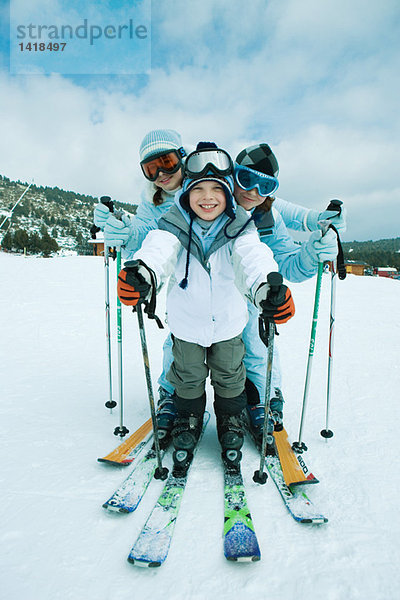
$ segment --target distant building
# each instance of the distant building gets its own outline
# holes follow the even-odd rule
[[[93,246],[93,253],[92,251],[93,256],[104,256],[104,238],[102,232],[98,232],[95,239],[91,238],[87,242]],[[115,259],[116,257],[116,248],[109,248],[109,257]]]
[[[377,267],[373,269],[374,275],[377,275],[381,277],[393,278],[397,276],[398,274],[397,269],[390,267]]]
[[[345,263],[346,272],[350,274],[352,274],[362,276],[366,274],[366,271],[368,271],[372,268],[368,264],[362,261],[350,260],[346,260]]]
[[[87,242],[93,246],[93,256],[104,256],[104,240],[103,233],[99,231],[96,235],[96,238],[90,238]]]

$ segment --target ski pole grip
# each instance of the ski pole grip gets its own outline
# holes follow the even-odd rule
[[[281,274],[278,272],[270,272],[267,276],[267,281],[270,286],[270,293],[274,294],[278,293],[283,282],[283,278]]]
[[[280,291],[283,282],[283,278],[281,274],[277,272],[270,272],[267,276],[267,282],[270,287],[268,291],[268,297],[274,296],[277,297]],[[270,321],[267,317],[260,314],[259,321],[259,334],[260,338],[264,344],[268,347],[269,343],[269,327]]]
[[[103,196],[100,198],[100,202],[109,208],[109,209],[111,213],[114,212],[114,206],[113,202],[109,196]]]
[[[340,214],[341,210],[341,206],[343,203],[343,202],[337,199],[332,199],[329,204],[326,210],[328,211],[332,211],[337,212]]]

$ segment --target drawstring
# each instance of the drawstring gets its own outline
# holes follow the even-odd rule
[[[190,251],[192,239],[193,218],[194,216],[191,211],[190,218],[189,236],[187,254],[186,260],[185,275],[179,284],[182,289],[186,289],[188,283],[189,265],[190,255]],[[224,227],[224,232],[225,236],[229,239],[234,239],[238,237],[246,228],[255,217],[253,212],[251,217],[247,221],[240,229],[235,235],[228,235],[227,230],[228,226],[234,223],[235,217],[230,220]]]
[[[240,229],[236,234],[232,236],[228,234],[227,230],[228,226],[232,224],[234,222],[235,218],[231,218],[231,220],[226,224],[224,228],[224,232],[225,236],[229,239],[236,239],[246,228],[250,223],[253,220],[255,220],[255,217],[254,212],[251,217],[248,220]]]
[[[186,288],[188,284],[189,264],[190,256],[190,252],[192,237],[193,215],[191,212],[190,217],[189,236],[187,252],[186,263],[185,271],[185,275],[181,282],[180,281],[179,285],[182,289],[186,289]]]

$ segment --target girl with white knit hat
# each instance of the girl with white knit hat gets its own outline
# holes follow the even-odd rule
[[[174,204],[175,194],[181,189],[183,177],[183,163],[188,152],[184,147],[179,133],[169,129],[151,130],[141,142],[139,153],[141,169],[147,181],[147,185],[141,196],[141,200],[135,217],[122,214],[121,220],[116,219],[103,204],[96,205],[94,219],[97,226],[104,230],[105,243],[109,246],[121,246],[126,257],[131,257],[140,247],[147,234],[158,227],[158,221]],[[160,387],[159,420],[160,429],[168,429],[172,427],[175,411],[173,401],[175,391],[166,377],[172,360],[172,339],[169,335],[164,345],[164,368],[159,380]],[[319,212],[276,198],[274,205],[281,215],[285,224],[290,228],[309,231],[317,228],[317,222],[321,217]],[[286,247],[290,236],[280,238],[279,245],[282,251],[280,260],[275,256],[279,263],[283,261],[292,263],[293,247]],[[272,389],[280,392],[280,375],[279,362],[274,360]],[[263,361],[260,357],[258,369],[261,373]],[[263,392],[259,384],[259,392]],[[250,209],[244,204],[245,210]],[[312,276],[311,272],[305,276]]]

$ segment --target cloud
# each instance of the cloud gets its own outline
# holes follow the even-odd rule
[[[339,198],[345,203],[348,214],[348,228],[343,240],[366,239],[377,239],[385,237],[398,237],[400,233],[399,205],[400,197],[396,162],[392,159],[400,149],[398,141],[388,142],[384,136],[353,130],[330,128],[323,126],[314,126],[278,144],[276,151],[280,164],[280,182],[279,196],[318,210],[323,210],[332,198]]]
[[[5,72],[0,78],[0,111],[8,117],[3,121],[0,145],[1,173],[13,178],[30,179],[33,175],[39,184],[54,185],[96,195],[108,194],[120,200],[137,202],[144,182],[138,164],[138,147],[143,136],[151,128],[168,127],[180,131],[186,144],[206,139],[214,140],[235,154],[244,146],[263,141],[270,143],[277,155],[281,168],[280,196],[322,210],[331,198],[338,197],[347,202],[350,221],[346,239],[392,236],[394,230],[400,231],[397,157],[400,153],[398,104],[400,59],[395,33],[400,11],[392,0],[368,7],[360,0],[326,0],[322,3],[316,0],[269,2],[254,0],[246,5],[237,1],[176,1],[172,11],[170,3],[153,1],[153,69],[150,77],[124,78],[66,78],[59,76],[10,77]],[[383,209],[378,219],[371,214],[375,204]]]

